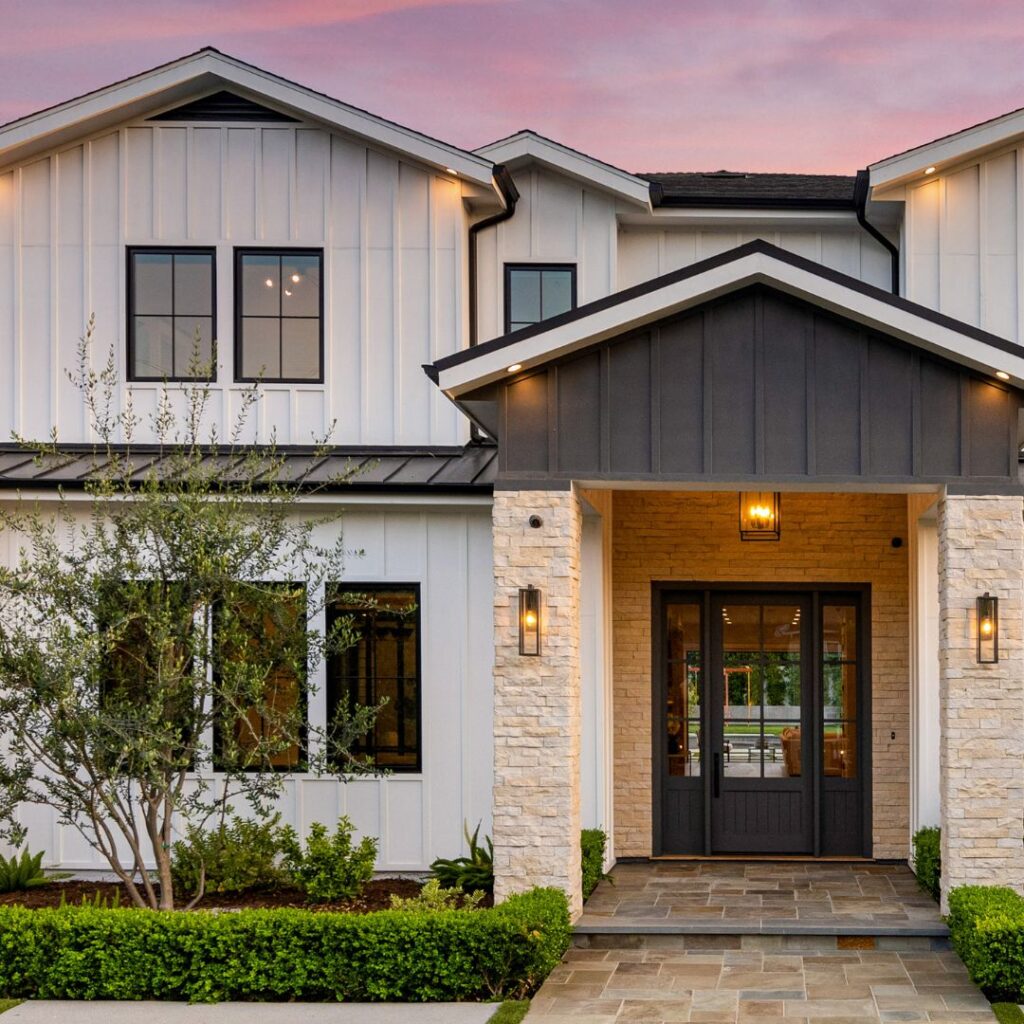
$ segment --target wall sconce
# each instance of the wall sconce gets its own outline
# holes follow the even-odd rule
[[[741,540],[748,541],[779,541],[781,534],[781,500],[779,492],[741,492],[739,496],[739,528]]]
[[[993,664],[999,661],[998,641],[998,598],[992,596],[987,592],[977,598],[977,662],[983,664]]]
[[[519,589],[519,655],[536,656],[541,654],[540,629],[541,591],[532,585]]]

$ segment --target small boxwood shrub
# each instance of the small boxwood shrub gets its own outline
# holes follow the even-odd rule
[[[602,879],[611,877],[605,874],[603,866],[607,840],[606,834],[601,829],[584,829],[581,834],[582,884],[583,898],[587,899]]]
[[[962,886],[950,892],[948,921],[953,946],[967,968],[973,981],[994,1001],[1004,1000],[1019,1003],[1024,1001],[1024,899],[1010,888],[989,886]]]
[[[385,911],[363,915],[292,910],[250,910],[227,914],[200,912],[143,912],[132,909],[67,908],[34,910],[12,906],[0,906],[0,992],[12,998],[219,1001],[448,1001],[524,997],[535,990],[568,948],[570,929],[567,901],[560,890],[538,889],[516,895],[490,910],[425,912]]]
[[[285,844],[284,864],[293,883],[305,892],[310,902],[325,902],[354,898],[372,877],[377,854],[378,840],[372,837],[364,837],[357,845],[353,841],[355,826],[346,815],[339,819],[334,836],[329,835],[326,826],[318,822],[311,823],[304,849],[292,829],[288,829]]]
[[[940,831],[938,827],[925,827],[915,833],[912,840],[913,850],[914,871],[921,886],[938,901],[940,895],[941,860],[940,855]]]

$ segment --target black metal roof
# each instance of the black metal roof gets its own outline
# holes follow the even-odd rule
[[[332,447],[326,455],[308,448],[280,446],[276,452],[285,458],[284,476],[290,465],[294,470],[309,471],[306,481],[333,493],[378,491],[395,492],[490,492],[497,469],[497,448],[490,444],[473,443],[465,446],[421,447]],[[69,445],[62,448],[60,455],[36,458],[31,451],[9,446],[0,446],[0,488],[83,487],[103,458],[89,446]],[[137,476],[159,469],[161,455],[155,447],[133,446],[128,454],[137,464]],[[239,457],[219,453],[208,457],[223,461],[225,480],[229,480]]]
[[[787,206],[854,209],[854,176],[788,173],[754,173],[719,170],[711,172],[658,172],[642,173],[638,176],[650,182],[654,188],[655,206],[710,206],[729,205],[766,207]]]

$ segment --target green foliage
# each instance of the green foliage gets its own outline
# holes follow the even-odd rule
[[[541,888],[511,897],[498,907],[473,913],[385,911],[364,915],[287,910],[251,910],[230,914],[191,912],[143,913],[136,909],[102,910],[73,908],[38,910],[0,906],[0,991],[16,998],[220,1001],[449,1001],[526,997],[536,989],[569,947],[570,925],[567,902],[562,891]]]
[[[991,1009],[999,1024],[1024,1024],[1024,1014],[1019,1005],[1015,1003],[998,1002],[992,1004]]]
[[[525,1017],[530,1007],[530,1002],[526,1000],[507,1000],[502,1003],[494,1014],[489,1020],[487,1024],[519,1024]]]
[[[468,824],[464,823],[464,833],[469,850],[469,854],[451,859],[438,858],[431,865],[432,874],[438,878],[442,887],[460,889],[464,892],[483,891],[492,893],[494,886],[493,863],[493,843],[489,836],[484,836],[484,846],[479,843],[480,823],[471,835],[468,830]]]
[[[1010,888],[989,886],[964,886],[953,889],[950,894],[948,922],[953,946],[967,968],[973,980],[990,999],[1019,1003],[1024,1000],[1024,899]]]
[[[16,891],[22,891],[42,885],[50,880],[43,872],[41,866],[43,850],[33,856],[26,847],[18,857],[17,851],[8,858],[0,856],[0,892],[5,893]]]
[[[6,1012],[6,1011],[11,1009],[20,1004],[23,1000],[13,999],[0,999],[0,1013]]]
[[[600,829],[584,829],[581,834],[582,890],[584,899],[588,898],[601,880],[611,880],[611,876],[604,872],[603,867],[607,841],[607,835]]]
[[[442,887],[439,879],[433,878],[426,882],[418,896],[404,898],[392,893],[390,900],[392,910],[435,912],[454,910],[477,910],[485,894],[481,891],[465,893],[457,889],[446,889]]]
[[[280,825],[280,813],[262,821],[235,818],[208,832],[195,827],[188,828],[187,839],[174,843],[171,867],[175,888],[179,893],[193,895],[201,891],[201,881],[205,892],[227,893],[259,888],[272,888],[287,880],[287,874],[280,863],[288,848],[288,834]]]
[[[311,824],[305,848],[301,847],[292,829],[286,829],[284,865],[294,883],[305,892],[311,902],[327,902],[354,898],[372,876],[377,853],[377,838],[365,837],[357,845],[353,845],[354,826],[348,817],[341,817],[333,836],[329,835],[326,826],[318,822]]]
[[[940,854],[940,829],[936,827],[926,827],[917,831],[912,837],[913,853],[913,862],[915,873],[921,886],[937,900],[940,896],[941,861]]]

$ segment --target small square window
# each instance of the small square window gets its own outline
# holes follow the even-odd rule
[[[128,377],[129,381],[186,380],[215,380],[215,255],[213,249],[169,248],[133,248],[128,249],[128,307],[127,311]]]
[[[235,379],[239,381],[297,382],[321,382],[323,378],[323,258],[320,250],[240,250],[236,251],[236,348]]]
[[[505,298],[505,333],[521,329],[572,310],[576,305],[576,267],[572,265],[527,264],[523,265],[506,265]]]

